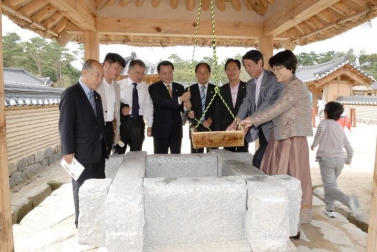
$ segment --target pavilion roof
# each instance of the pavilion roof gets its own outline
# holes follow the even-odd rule
[[[55,38],[62,46],[72,40],[83,44],[85,32],[98,32],[100,44],[124,44],[138,46],[160,46],[193,45],[198,12],[199,0],[48,0],[2,0],[3,13],[20,26],[34,31],[47,38]],[[377,0],[349,0],[345,1],[331,0],[215,0],[214,5],[215,28],[217,46],[229,46],[258,47],[260,37],[272,37],[275,48],[287,48],[297,45],[304,45],[332,37],[368,21],[377,16]],[[201,46],[211,46],[213,41],[212,32],[210,0],[201,0],[201,15],[198,29],[197,44]]]

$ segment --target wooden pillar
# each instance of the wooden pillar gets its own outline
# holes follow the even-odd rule
[[[92,59],[97,60],[99,60],[99,37],[97,32],[85,32],[84,35],[84,49],[85,53],[84,60]]]
[[[3,62],[3,45],[1,40],[0,42],[0,252],[9,252],[14,251],[13,235],[12,230],[11,205],[10,190],[9,181],[8,160],[7,150],[6,127],[5,113],[4,96],[4,85]],[[2,37],[2,18],[0,15],[0,34]],[[2,6],[0,3],[0,14],[2,11]]]
[[[273,37],[262,37],[259,39],[258,50],[263,54],[264,62],[264,68],[269,70],[271,69],[268,63],[269,59],[273,56]]]
[[[372,188],[372,207],[370,213],[367,242],[367,252],[373,252],[377,251],[377,139],[376,141],[376,146],[375,159],[374,172]]]

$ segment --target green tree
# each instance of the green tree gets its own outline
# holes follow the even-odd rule
[[[22,66],[22,62],[25,62],[28,58],[24,56],[23,51],[23,45],[20,36],[16,33],[7,33],[3,38],[3,61],[4,67],[8,67],[13,68]]]

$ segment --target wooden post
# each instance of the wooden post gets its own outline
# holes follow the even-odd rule
[[[376,141],[375,161],[374,170],[373,180],[372,191],[372,207],[370,213],[369,226],[368,230],[367,245],[367,252],[373,252],[377,251],[377,139]]]
[[[273,37],[262,37],[259,39],[258,50],[263,54],[264,64],[264,68],[267,69],[271,69],[268,63],[269,59],[273,56]]]
[[[11,205],[10,193],[9,180],[7,148],[6,129],[5,111],[4,98],[4,84],[3,61],[3,45],[1,40],[0,43],[0,252],[10,252],[14,251],[13,235],[12,230]],[[0,15],[0,34],[2,37],[2,18]],[[2,11],[2,6],[0,3],[0,14]]]
[[[84,60],[93,59],[95,60],[99,60],[99,37],[97,32],[85,32],[84,35],[84,46],[85,56]]]

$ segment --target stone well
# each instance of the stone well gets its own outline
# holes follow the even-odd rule
[[[124,156],[112,156],[106,165],[107,179],[86,181],[80,190],[79,243],[102,247],[106,247],[107,251],[139,251],[147,252],[170,251],[270,251],[293,251],[296,247],[289,241],[289,236],[296,235],[297,231],[302,191],[299,180],[286,175],[267,176],[251,165],[252,155],[248,153],[234,153],[223,150],[212,150],[209,154],[149,155],[144,152],[131,152]]]

